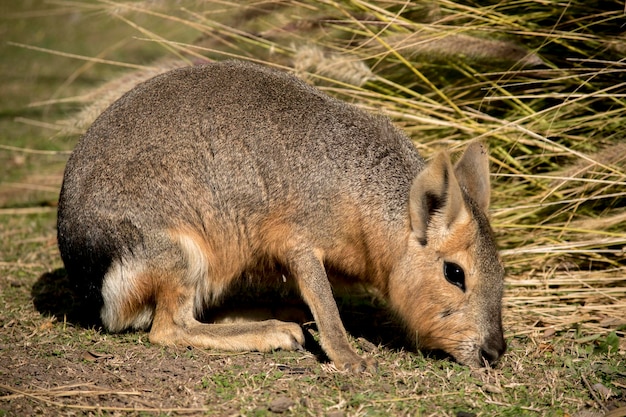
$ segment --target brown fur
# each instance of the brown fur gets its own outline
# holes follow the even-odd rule
[[[443,152],[426,165],[408,139],[383,118],[373,116],[334,99],[284,73],[237,61],[173,70],[136,87],[107,109],[84,135],[68,162],[59,203],[58,234],[60,251],[70,277],[85,297],[100,303],[102,321],[107,329],[150,328],[150,342],[232,350],[298,349],[305,339],[298,324],[271,320],[256,322],[202,323],[197,319],[233,288],[245,288],[246,279],[269,286],[297,287],[318,325],[322,347],[338,368],[359,371],[375,368],[373,360],[359,357],[350,345],[335,302],[328,273],[372,285],[384,296],[422,347],[444,349],[461,362],[473,365],[495,361],[504,351],[500,313],[504,274],[486,216],[489,202],[488,156],[480,143],[471,144],[455,167]]]

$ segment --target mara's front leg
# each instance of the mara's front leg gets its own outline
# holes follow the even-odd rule
[[[376,370],[376,363],[372,358],[366,359],[360,357],[350,345],[346,332],[340,317],[336,302],[333,296],[332,289],[321,260],[313,250],[305,249],[301,250],[294,250],[289,253],[287,261],[288,266],[298,285],[303,298],[310,308],[319,330],[322,347],[338,369],[355,372],[372,371]]]

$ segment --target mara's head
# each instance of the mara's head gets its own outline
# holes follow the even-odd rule
[[[505,351],[501,316],[504,270],[499,258],[487,216],[490,194],[489,168],[487,150],[478,142],[471,144],[454,167],[445,153],[438,154],[414,180],[409,199],[410,232],[407,248],[402,260],[390,277],[389,288],[390,301],[421,348],[442,350],[453,356],[458,362],[473,366],[479,366],[495,362]]]

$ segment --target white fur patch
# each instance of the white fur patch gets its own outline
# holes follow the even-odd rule
[[[145,269],[143,264],[133,260],[128,261],[115,261],[112,265],[104,277],[102,288],[102,295],[104,303],[100,314],[104,325],[110,331],[121,331],[130,327],[137,329],[145,329],[149,327],[152,321],[154,311],[152,306],[145,304],[137,309],[137,313],[129,317],[123,317],[122,312],[126,311],[128,303],[139,298],[137,282],[139,276],[141,276]]]
[[[150,279],[149,268],[144,262],[132,258],[114,262],[105,275],[102,288],[102,294],[104,303],[100,314],[104,325],[110,331],[121,331],[128,328],[141,329],[147,329],[151,325],[154,314],[154,307],[147,298],[153,295],[158,298],[158,294],[147,294],[146,291],[154,291],[153,283],[140,283],[138,279]],[[208,306],[215,303],[223,292],[226,286],[225,280],[214,277],[211,273],[211,266],[208,258],[202,247],[191,236],[181,233],[172,237],[178,243],[186,262],[186,270],[183,276],[172,279],[179,279],[180,285],[189,288],[193,288],[194,295],[193,302],[193,311],[196,317]],[[144,305],[132,305],[139,302],[144,302]],[[158,299],[153,300],[158,303]]]
[[[216,302],[225,289],[224,282],[211,276],[211,266],[207,255],[193,238],[184,234],[180,234],[176,236],[187,261],[187,272],[185,278],[185,283],[195,288],[194,311],[195,317],[199,316],[206,307]]]

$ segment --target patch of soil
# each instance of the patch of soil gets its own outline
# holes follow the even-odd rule
[[[241,353],[216,352],[193,348],[156,346],[149,343],[145,332],[109,334],[101,330],[93,310],[77,302],[64,270],[59,269],[42,275],[30,288],[35,309],[25,307],[14,315],[21,318],[0,322],[3,332],[0,344],[0,404],[0,410],[11,416],[40,415],[138,415],[145,412],[169,415],[190,414],[232,415],[240,413],[242,405],[257,413],[267,412],[278,414],[300,409],[314,415],[324,414],[318,402],[307,400],[315,397],[316,381],[332,379],[334,374],[318,343],[314,323],[304,323],[307,352]],[[362,352],[374,352],[379,344],[402,347],[404,340],[402,329],[393,322],[381,307],[361,298],[342,299],[344,322],[350,333],[358,338],[356,343]],[[295,300],[288,301],[288,306],[307,316],[309,312]],[[294,380],[302,380],[310,392],[294,391]],[[25,291],[30,287],[24,286],[19,291]]]

